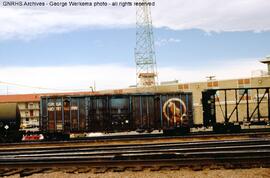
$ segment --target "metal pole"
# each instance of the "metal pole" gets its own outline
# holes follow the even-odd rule
[[[270,88],[267,89],[268,95],[268,120],[270,123]]]
[[[224,95],[225,93],[225,123],[229,122],[228,121],[227,110],[227,91],[226,89]]]
[[[246,97],[246,99],[247,103],[246,101],[247,113],[247,118],[248,122],[250,122],[249,113],[249,98],[248,89],[245,89]]]
[[[69,111],[69,117],[70,125],[69,123],[70,127],[70,131],[74,130],[73,129],[72,118],[71,108],[72,102],[72,98],[70,98]]]
[[[128,111],[129,115],[128,113],[129,117],[129,128],[130,130],[134,128],[130,128],[135,124],[133,122],[134,118],[133,120],[134,115],[133,117],[133,112],[132,107],[133,109],[132,103],[133,97],[131,96],[129,96],[129,110]]]
[[[91,127],[91,113],[90,113],[92,110],[93,105],[91,103],[91,97],[89,97],[88,104],[88,110],[87,111],[88,115],[87,113],[88,117],[88,122],[87,120],[88,124],[88,128],[87,131],[90,131]]]
[[[259,95],[259,89],[256,89],[257,95],[257,109],[258,107],[257,114],[258,120],[260,123],[260,108]]]
[[[112,113],[111,108],[112,110],[111,105],[112,97],[109,98],[109,96],[107,96],[106,101],[107,99],[106,103],[107,109],[106,107],[106,112],[108,112],[104,118],[105,118],[104,124],[105,123],[103,126],[103,128],[105,124],[105,130],[110,130],[107,125],[106,117],[107,118],[109,118],[110,124],[111,125],[112,118],[112,114],[110,113]],[[106,116],[110,115],[109,116],[109,117]]]
[[[238,109],[238,96],[237,92],[239,91],[235,90],[235,94],[236,108],[236,118],[237,122],[239,122]]]
[[[160,116],[161,128],[163,128],[163,114],[162,111],[163,113],[162,109],[163,111],[162,106],[162,95],[160,95]]]
[[[166,107],[166,113],[170,113],[169,112],[169,109],[170,108]],[[167,121],[168,127],[170,127],[170,119]],[[167,93],[166,97],[166,101],[167,101],[169,97]],[[170,114],[168,114],[168,115],[169,115]]]
[[[78,106],[77,115],[77,123],[78,125],[77,126],[79,132],[80,128],[80,111],[79,113],[80,109],[80,106],[79,108],[80,102],[79,100],[81,99],[77,98],[77,108]]]
[[[85,115],[85,131],[88,131],[88,109],[89,105],[88,107],[88,101],[89,97],[85,97],[84,101],[85,99],[84,103],[86,104],[84,105]]]
[[[56,115],[57,117],[56,112],[57,109],[56,104],[56,100],[58,99],[55,99],[54,102],[54,121],[55,127],[55,131],[57,131],[57,124]]]
[[[143,126],[143,118],[142,105],[142,97],[141,96],[139,97],[140,103],[140,112],[141,122],[141,126]]]
[[[46,107],[45,105],[46,111],[46,127],[48,131],[49,129],[49,117],[48,104],[48,99],[46,96]],[[42,119],[43,119],[43,118],[42,117]]]
[[[150,128],[150,122],[149,109],[149,96],[147,96],[147,120],[148,128]]]
[[[64,116],[64,110],[63,101],[63,97],[61,97],[61,109],[62,123],[62,129],[64,132],[64,125],[65,127],[64,121],[65,123]]]

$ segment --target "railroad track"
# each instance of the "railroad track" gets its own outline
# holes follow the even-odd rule
[[[38,172],[50,171],[53,168],[59,168],[71,171],[86,171],[105,172],[109,170],[118,171],[132,170],[137,171],[147,168],[153,170],[158,170],[164,167],[172,169],[178,169],[182,167],[190,167],[194,169],[201,169],[205,167],[223,167],[227,168],[248,167],[270,167],[270,138],[253,138],[255,139],[237,140],[225,140],[213,141],[161,143],[110,145],[81,147],[81,146],[64,147],[60,149],[59,147],[52,147],[44,149],[38,148],[26,148],[0,150],[0,176],[11,175],[18,172],[22,175],[29,175]]]
[[[87,146],[90,145],[106,145],[111,143],[118,144],[123,144],[128,142],[130,143],[134,143],[154,142],[154,143],[167,141],[176,142],[202,141],[215,140],[236,140],[260,137],[264,138],[266,137],[270,137],[270,131],[261,131],[263,130],[256,131],[256,130],[253,132],[247,132],[243,131],[242,133],[232,133],[220,134],[206,133],[208,134],[202,133],[191,133],[187,135],[177,136],[165,136],[161,134],[143,134],[127,135],[105,136],[92,137],[88,138],[80,139],[73,139],[66,141],[28,141],[16,143],[0,143],[0,149],[12,148],[23,147],[49,147],[58,145],[58,146],[62,147],[65,145],[70,146],[74,145],[78,145],[78,144]]]

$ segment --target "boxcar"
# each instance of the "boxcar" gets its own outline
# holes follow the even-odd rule
[[[77,96],[49,96],[41,97],[40,130],[47,137],[60,137],[67,136],[71,133],[85,133],[94,132],[111,133],[127,131],[135,131],[142,132],[146,131],[150,132],[154,130],[162,130],[167,133],[172,132],[188,132],[193,123],[192,93],[182,92],[176,93],[148,93],[134,94],[112,95],[103,95],[95,96],[91,95]]]

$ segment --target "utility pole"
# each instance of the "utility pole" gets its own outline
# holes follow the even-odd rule
[[[143,6],[138,6],[136,10],[136,46],[135,51],[136,73],[136,80],[137,86],[145,87],[149,86],[153,86],[157,85],[158,81],[157,67],[156,62],[155,49],[154,45],[153,28],[152,23],[151,12],[150,7],[147,5]],[[143,3],[146,4],[148,3],[148,0],[142,0]]]
[[[207,81],[211,81],[215,80],[216,76],[207,76],[206,78],[209,80]]]

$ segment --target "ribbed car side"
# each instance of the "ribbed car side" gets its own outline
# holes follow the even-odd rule
[[[134,131],[141,132],[151,132],[154,130],[162,130],[168,134],[173,132],[177,133],[188,132],[193,123],[192,100],[192,94],[185,92],[179,92],[175,93],[147,93],[115,95],[83,96],[47,96],[41,98],[41,115],[40,128],[47,138],[59,137],[66,138],[71,133],[81,133],[92,132],[110,133]]]

